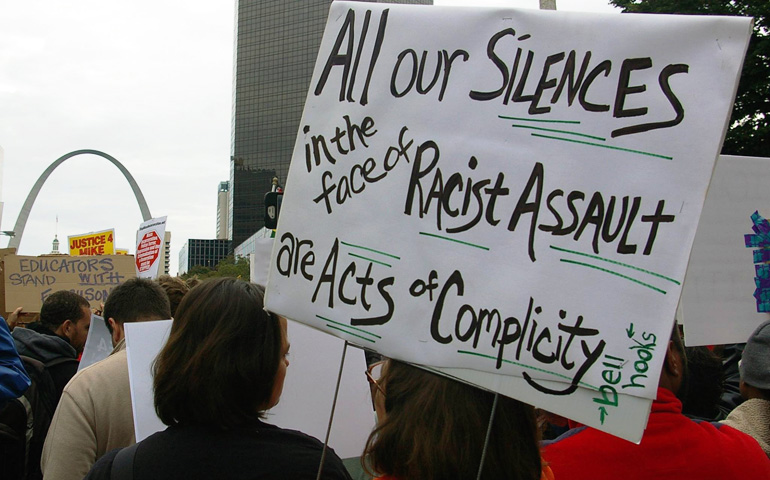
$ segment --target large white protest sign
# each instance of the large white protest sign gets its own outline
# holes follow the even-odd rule
[[[157,278],[163,247],[167,216],[149,219],[142,223],[137,231],[136,246],[136,271],[137,277],[144,278]]]
[[[770,218],[770,158],[725,156],[721,155],[718,161],[708,193],[693,247],[682,296],[685,341],[688,346],[745,342],[757,326],[768,318],[767,313],[757,313],[757,300],[753,297],[756,287],[752,249],[746,247],[743,235],[752,233],[751,214],[757,211],[766,218]]]
[[[605,425],[625,415],[623,397],[654,398],[694,235],[713,166],[723,138],[752,23],[747,18],[584,14],[517,10],[451,8],[334,2],[316,63],[289,174],[273,252],[266,305],[269,309],[392,357],[425,365],[466,369],[520,378],[542,407],[570,411],[568,399],[587,398],[594,418],[583,423]]]

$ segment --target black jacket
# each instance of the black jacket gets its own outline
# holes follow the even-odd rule
[[[38,323],[33,323],[24,328],[17,327],[11,332],[19,355],[27,356],[38,360],[46,364],[53,362],[47,369],[52,378],[58,394],[57,399],[61,396],[64,387],[75,374],[79,365],[77,352],[66,339],[55,334],[44,326]]]

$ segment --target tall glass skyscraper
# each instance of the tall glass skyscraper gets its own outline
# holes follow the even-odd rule
[[[239,0],[237,9],[230,172],[229,236],[234,249],[264,225],[264,195],[271,190],[273,176],[277,177],[281,186],[285,182],[304,104],[326,21],[331,0]],[[386,3],[405,3],[432,4],[432,0],[401,0]]]

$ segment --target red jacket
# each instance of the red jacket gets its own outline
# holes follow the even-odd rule
[[[544,444],[543,456],[553,470],[556,479],[581,480],[595,480],[610,479],[635,480],[696,479],[700,480],[759,479],[770,479],[770,461],[754,439],[730,427],[716,423],[693,421],[682,414],[682,404],[670,390],[659,388],[657,398],[653,403],[647,427],[639,446],[627,441],[589,427],[583,427],[571,430],[555,440]]]

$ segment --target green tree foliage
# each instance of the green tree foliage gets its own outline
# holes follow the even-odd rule
[[[640,13],[692,14],[754,16],[754,28],[746,56],[729,128],[724,144],[722,153],[727,154],[754,156],[770,156],[770,31],[768,23],[770,15],[770,0],[610,0],[611,5],[622,8],[624,12]]]
[[[185,273],[180,276],[182,279],[186,280],[196,275],[201,280],[214,277],[234,277],[242,279],[246,281],[250,281],[250,266],[248,258],[242,257],[235,259],[232,254],[220,261],[218,265],[212,269],[204,266],[197,265],[192,267]]]

